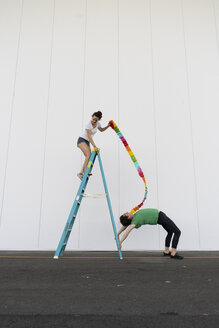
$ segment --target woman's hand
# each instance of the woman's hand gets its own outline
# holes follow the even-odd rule
[[[94,149],[94,151],[98,152],[99,150],[99,148],[95,146]]]

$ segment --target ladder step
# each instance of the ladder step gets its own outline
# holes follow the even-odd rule
[[[71,232],[72,230],[73,229],[68,229],[68,232]]]

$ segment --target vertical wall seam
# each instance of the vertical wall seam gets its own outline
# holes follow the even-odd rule
[[[117,0],[117,74],[118,92],[118,104],[117,102],[118,110],[118,126],[120,126],[120,2],[121,1]],[[118,197],[118,213],[120,216],[120,211],[121,207],[120,204],[121,198],[121,194],[120,196],[121,189],[120,184],[121,186],[120,171],[121,167],[120,158],[120,140],[117,140],[118,154]]]
[[[87,0],[85,2],[85,12],[84,31],[84,46],[83,50],[84,56],[83,63],[83,67],[82,90],[82,120],[81,127],[83,131],[85,123],[84,117],[85,109],[85,92],[86,74],[86,61],[87,43],[87,23],[88,9],[88,5]],[[78,217],[79,215],[78,222],[78,249],[80,249],[80,247],[81,227],[80,223],[81,213],[79,209]],[[82,160],[83,155],[81,151],[81,168],[83,164],[83,158]]]
[[[20,48],[21,32],[22,26],[23,14],[24,0],[21,1],[21,6],[19,24],[19,29],[17,47],[16,56],[15,69],[13,86],[12,91],[12,97],[11,104],[10,117],[9,124],[8,139],[6,155],[5,168],[4,172],[3,185],[2,199],[1,203],[0,220],[0,225],[1,227],[2,220],[3,208],[4,204],[5,192],[6,182],[7,176],[7,172],[9,156],[9,152],[11,140],[12,129],[12,125],[14,110],[14,105],[16,89],[17,77],[18,64]]]
[[[156,180],[157,200],[157,207],[159,210],[159,190],[158,171],[158,157],[157,134],[156,117],[157,119],[156,110],[155,90],[155,85],[154,66],[154,58],[153,43],[152,20],[151,15],[152,17],[151,10],[151,0],[149,0],[149,10],[150,30],[150,37],[151,57],[151,65],[152,79],[153,99],[153,108],[154,128],[154,134],[155,154],[155,158],[156,176]],[[161,247],[160,242],[160,228],[158,225],[159,248]]]
[[[216,37],[217,45],[218,53],[219,55],[219,38],[217,24],[217,20],[216,13],[215,4],[214,0],[212,0],[212,6],[214,18],[214,23],[215,27]]]
[[[52,59],[54,40],[54,28],[55,14],[56,0],[53,0],[53,10],[52,27],[51,38],[50,53],[50,57],[49,61],[50,61],[49,67],[48,84],[47,101],[46,108],[46,112],[45,131],[44,147],[43,162],[42,175],[41,186],[41,190],[40,209],[39,217],[38,234],[38,239],[37,246],[39,250],[40,240],[40,234],[42,218],[43,195],[44,191],[44,185],[45,169],[46,155],[47,141],[48,127],[49,107],[50,99],[51,79],[52,63]]]
[[[183,0],[181,0],[181,7],[182,25],[183,31],[184,51],[185,58],[186,74],[187,88],[188,102],[188,106],[190,122],[190,132],[192,151],[193,168],[194,180],[195,190],[196,210],[197,218],[198,236],[199,248],[201,248],[200,229],[199,219],[198,200],[198,190],[197,186],[196,167],[195,162],[194,143],[193,129],[192,122],[192,115],[191,100],[190,87],[189,74],[188,61],[188,57],[186,43],[185,24],[184,12],[183,5]]]

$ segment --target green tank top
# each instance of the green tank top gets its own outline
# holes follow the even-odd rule
[[[136,225],[135,228],[138,228],[145,224],[156,225],[158,221],[158,215],[159,213],[157,209],[151,209],[147,208],[149,209],[144,209],[140,210],[134,214],[133,218],[131,222],[131,224],[135,224]]]

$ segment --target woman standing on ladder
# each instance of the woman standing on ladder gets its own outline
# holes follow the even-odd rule
[[[93,140],[93,136],[97,131],[97,129],[102,132],[106,130],[109,126],[109,123],[106,127],[102,128],[100,122],[100,121],[102,117],[102,111],[98,111],[93,113],[91,120],[89,121],[85,127],[85,129],[81,135],[79,137],[77,143],[78,148],[82,151],[85,157],[85,160],[83,166],[81,170],[77,175],[82,181],[83,175],[84,173],[88,163],[91,153],[90,142],[94,148],[95,151],[98,151],[98,146],[97,148]]]

